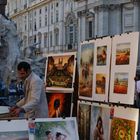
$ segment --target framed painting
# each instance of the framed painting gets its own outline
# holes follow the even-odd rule
[[[85,42],[81,43],[80,50],[80,58],[79,75],[79,89],[78,87],[79,94],[79,98],[82,99],[92,100],[93,97],[92,96],[93,84],[92,86],[93,80],[93,76],[94,60],[94,41],[88,41],[90,42]]]
[[[90,123],[91,111],[91,104],[89,102],[79,101],[78,102],[78,110],[77,108],[78,112],[77,110],[78,115],[77,113],[78,119],[78,123],[79,137],[80,140],[89,140],[90,138],[90,125],[91,121]]]
[[[111,50],[111,38],[109,37],[103,37],[105,38],[96,39],[95,42],[95,50],[94,57],[95,55],[94,64],[95,64],[94,66],[93,83],[93,87],[96,87],[94,88],[93,89],[93,93],[92,91],[93,96],[93,100],[95,101],[108,102],[108,93],[109,87],[110,71],[110,66]]]
[[[137,140],[138,125],[139,113],[139,109],[131,108],[128,107],[126,108],[119,106],[121,107],[114,107],[114,114],[111,120],[110,125],[110,140],[126,139]]]
[[[52,139],[57,139],[55,140],[59,139],[74,140],[79,140],[78,130],[77,126],[77,122],[75,117],[72,117],[68,118],[64,118],[66,119],[60,118],[49,118],[45,119],[45,118],[40,119],[36,119],[35,122],[35,133],[34,140],[43,140],[51,138]]]
[[[109,140],[109,132],[110,128],[109,130],[110,114],[110,107],[107,105],[99,105],[95,103],[93,105],[92,103],[91,110],[91,114],[90,129],[90,140],[95,140],[100,139],[100,140],[104,139],[105,140]]]
[[[49,54],[47,57],[46,65],[45,76],[46,91],[59,91],[72,92],[73,90],[73,86],[75,78],[75,74],[76,60],[76,52],[68,52],[70,53],[54,54]]]
[[[71,111],[72,107],[72,94],[74,93],[49,93],[47,92],[46,94],[48,103],[48,107],[49,115],[50,118],[63,117],[70,117],[71,115],[72,109]]]
[[[133,33],[118,35],[114,36],[112,40],[112,57],[111,70],[110,87],[109,102],[125,104],[134,104],[134,100],[135,84],[134,78],[136,74],[138,52],[139,32],[133,32]]]
[[[0,121],[0,140],[29,140],[28,125],[28,121],[26,120],[13,120],[9,121],[5,120],[4,121]]]

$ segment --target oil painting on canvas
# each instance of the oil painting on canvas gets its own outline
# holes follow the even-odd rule
[[[115,74],[114,78],[115,76],[114,81],[114,93],[121,94],[127,94],[128,86],[128,73],[115,73]]]
[[[96,76],[96,94],[105,94],[105,90],[106,80],[106,74],[101,74],[97,73]]]
[[[97,49],[97,66],[100,66],[108,64],[107,63],[107,46],[98,46]]]
[[[121,118],[113,118],[111,122],[111,129],[110,136],[110,140],[134,140],[135,130],[135,121],[130,120]]]
[[[92,89],[93,73],[93,61],[94,53],[93,48],[94,50],[94,44],[92,43],[85,44],[87,43],[81,45],[81,47],[80,65],[79,84],[79,96],[88,97],[86,98],[91,98],[92,96]]]
[[[46,89],[57,90],[58,89],[62,90],[71,89],[73,88],[73,85],[75,73],[75,63],[76,65],[75,60],[76,54],[74,53],[66,53],[62,54],[59,54],[49,55],[47,59],[46,67],[46,71],[45,75],[46,75],[45,77]]]

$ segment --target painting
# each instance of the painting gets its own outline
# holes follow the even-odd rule
[[[110,140],[137,140],[138,125],[139,117],[139,109],[129,107],[125,108],[122,106],[114,106],[114,114],[111,120],[109,126],[110,124],[110,130],[109,132]]]
[[[110,113],[110,108],[106,105],[101,105],[93,104],[91,107],[91,115],[90,130],[90,140],[99,140],[97,139],[104,140],[108,140],[109,138],[109,129]]]
[[[72,93],[46,93],[48,104],[49,117],[51,118],[62,117],[70,117],[71,111],[72,97]]]
[[[96,101],[104,102],[108,102],[108,92],[110,81],[110,68],[111,48],[111,38],[109,37],[102,37],[104,38],[99,38],[95,40],[95,53],[94,64],[95,64],[94,66],[93,83],[93,87],[94,87],[92,92],[93,100]]]
[[[57,90],[64,91],[62,90],[69,91],[73,91],[73,85],[75,77],[75,73],[76,59],[76,53],[73,53],[69,52],[71,53],[56,54],[48,55],[46,65],[45,80],[46,88],[47,92],[49,90]]]
[[[90,121],[91,109],[91,105],[87,103],[84,103],[84,101],[82,102],[79,101],[78,104],[78,115],[77,113],[78,119],[78,123],[79,137],[80,140],[89,140],[90,138]]]
[[[98,73],[96,75],[96,94],[105,94],[105,89],[106,85],[105,87],[106,83],[106,74],[102,74]]]
[[[100,66],[108,64],[107,63],[107,46],[97,46],[97,66]]]
[[[9,121],[5,120],[4,121],[0,121],[0,140],[29,140],[28,125],[28,121],[26,120],[13,120]]]
[[[128,86],[128,73],[115,73],[115,74],[114,78],[115,76],[114,81],[114,93],[119,94],[127,94]]]
[[[123,140],[123,139],[126,140],[134,140],[135,130],[135,121],[121,118],[116,118],[114,117],[111,122],[111,127],[110,140],[120,140],[118,139]]]
[[[112,39],[112,49],[111,68],[110,81],[109,98],[109,102],[115,103],[128,104],[133,105],[134,103],[135,82],[134,77],[136,76],[136,72],[138,59],[138,52],[139,36],[139,32],[133,32],[128,34],[126,33],[119,35],[115,35]]]
[[[35,134],[34,139],[37,140],[45,140],[50,138],[51,139],[57,139],[55,140],[59,139],[74,140],[79,140],[77,125],[76,118],[74,117],[70,117],[72,118],[64,118],[66,119],[60,118],[52,118],[54,119],[49,118],[45,119],[46,118],[42,119],[36,119],[35,122]]]
[[[117,44],[116,49],[116,65],[128,65],[130,62],[130,45],[132,44],[128,43],[123,43],[121,44]]]
[[[93,69],[94,53],[94,43],[88,42],[89,43],[85,42],[82,44],[81,45],[80,60],[79,78],[79,97],[82,99],[90,99],[88,100],[92,99],[92,90],[93,74]]]

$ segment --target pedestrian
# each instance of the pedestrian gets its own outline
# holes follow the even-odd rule
[[[17,105],[10,108],[10,112],[11,116],[15,117],[19,117],[23,112],[24,114],[24,116],[22,117],[29,118],[44,118],[48,117],[48,106],[46,97],[45,92],[45,88],[44,83],[40,78],[39,76],[34,73],[31,69],[31,68],[30,64],[24,61],[23,61],[19,63],[17,67],[17,70],[19,78],[23,81],[24,85],[24,92],[25,96],[18,102],[15,104]]]

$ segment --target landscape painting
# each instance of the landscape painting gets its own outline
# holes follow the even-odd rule
[[[92,89],[93,73],[93,63],[94,59],[93,61],[94,55],[94,44],[92,43],[84,43],[86,44],[82,44],[81,47],[80,65],[79,76],[79,94],[80,98],[84,98],[84,97],[88,99],[91,99],[92,97]]]
[[[64,54],[59,54],[49,55],[47,59],[46,67],[45,80],[46,86],[46,90],[73,90],[73,85],[75,74],[75,67],[76,63],[75,60],[76,54],[74,53],[62,53]]]
[[[111,122],[111,129],[110,136],[110,140],[134,140],[135,138],[135,121],[121,118],[116,118],[114,117]]]
[[[132,44],[128,43],[119,43],[121,44],[117,44],[116,49],[116,65],[129,65],[130,61],[130,45]]]
[[[51,139],[61,140],[65,139],[63,140],[79,140],[77,124],[76,119],[75,117],[70,117],[72,118],[64,118],[66,119],[61,118],[57,118],[53,119],[49,118],[45,119],[46,118],[42,119],[36,119],[35,122],[35,133],[34,140],[45,140],[50,139],[47,137],[51,137]]]
[[[97,66],[100,66],[108,64],[107,63],[107,46],[98,46],[97,49]]]
[[[72,95],[72,93],[46,93],[48,104],[49,117],[51,118],[62,117],[70,117],[71,111]]]
[[[96,94],[105,94],[106,80],[106,74],[97,73],[96,76]]]
[[[128,90],[128,73],[115,73],[114,80],[114,93],[119,94],[127,94]]]

